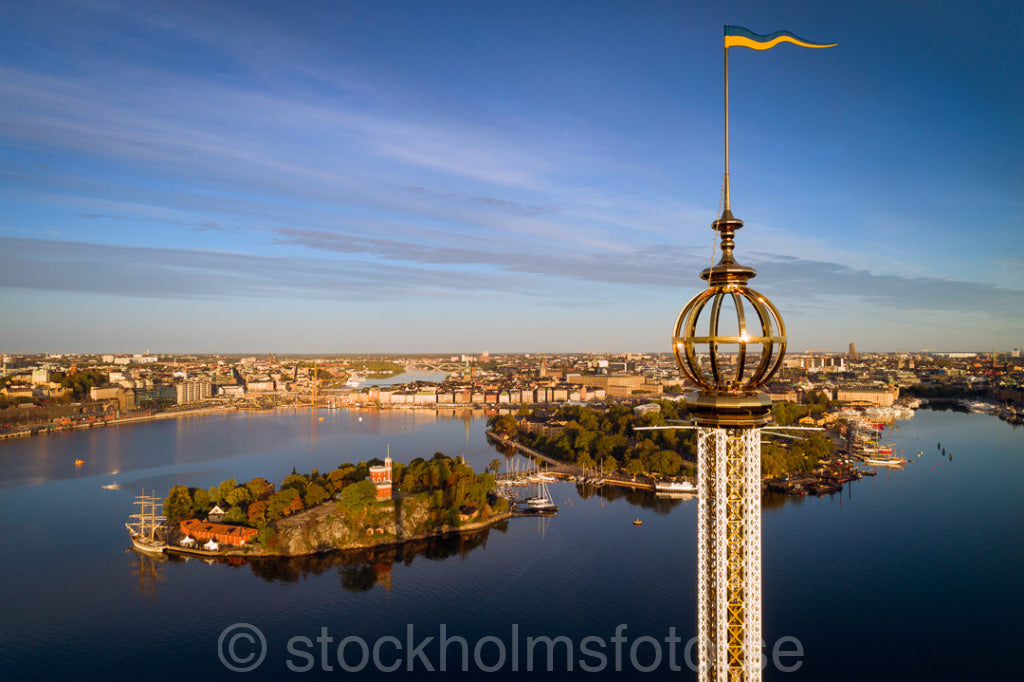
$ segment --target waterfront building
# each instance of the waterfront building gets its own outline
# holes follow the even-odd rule
[[[227,524],[206,522],[195,519],[188,519],[179,522],[180,530],[185,536],[189,536],[200,542],[205,541],[214,545],[212,549],[216,550],[219,544],[237,546],[242,546],[256,538],[258,531],[252,528]],[[210,549],[204,545],[204,549]]]
[[[150,388],[136,388],[134,392],[134,398],[135,406],[140,409],[144,409],[165,408],[177,404],[177,393],[175,385],[155,385]]]
[[[843,403],[861,403],[887,407],[893,405],[899,394],[899,389],[895,387],[879,387],[840,387],[835,390],[835,399]]]
[[[212,384],[210,380],[206,378],[191,378],[176,384],[176,396],[178,405],[193,403],[212,397]]]

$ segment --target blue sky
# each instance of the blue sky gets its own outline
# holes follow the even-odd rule
[[[760,273],[750,284],[777,303],[794,350],[860,349],[1006,350],[1024,346],[1024,46],[1024,4],[1011,2],[336,2],[76,2],[5,3],[0,10],[0,351],[310,352],[667,351],[675,315],[703,284],[696,274],[710,262],[722,177],[722,25],[735,24],[763,34],[782,29],[839,47],[812,51],[787,44],[765,52],[730,50],[732,208],[746,226],[737,235],[737,258]]]

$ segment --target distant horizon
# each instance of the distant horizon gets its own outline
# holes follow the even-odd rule
[[[424,356],[449,358],[455,356],[467,355],[479,360],[482,351],[396,351],[392,352],[376,351],[369,352],[353,351],[294,352],[288,351],[197,351],[193,350],[175,351],[151,350],[147,351],[131,350],[127,351],[107,350],[94,351],[90,350],[67,351],[51,350],[21,351],[0,349],[0,356],[61,355],[107,355],[130,356],[134,355],[173,356],[189,355],[202,356],[241,356],[265,359],[271,354],[280,357],[333,357],[370,356],[407,357]],[[671,347],[661,351],[611,351],[573,350],[559,351],[555,350],[537,351],[488,351],[489,357],[516,355],[544,356],[581,355],[664,355],[672,353]],[[978,355],[1008,354],[1021,348],[975,350],[962,348],[950,349],[937,349],[933,348],[881,350],[856,348],[857,354],[927,354],[974,353]],[[847,355],[850,349],[844,348],[840,350],[816,349],[796,350],[787,348],[786,355],[826,354]]]

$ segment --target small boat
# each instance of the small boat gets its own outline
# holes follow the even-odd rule
[[[82,459],[75,459],[74,462],[75,466],[81,466],[86,462]]]
[[[634,526],[638,526],[642,525],[643,521],[638,518],[636,518],[633,522]]]
[[[905,465],[908,461],[895,457],[876,457],[866,456],[861,460],[866,464],[880,466],[887,466],[896,467]]]
[[[655,484],[655,489],[656,493],[687,493],[694,494],[698,491],[697,487],[692,481],[660,481]]]

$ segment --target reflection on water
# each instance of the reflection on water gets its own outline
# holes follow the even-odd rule
[[[696,495],[680,495],[676,496],[658,495],[654,491],[642,489],[634,489],[609,485],[598,487],[585,484],[576,484],[576,490],[579,497],[586,500],[596,496],[603,502],[613,502],[620,499],[631,505],[653,510],[656,514],[669,514],[673,509],[696,501]]]
[[[153,556],[132,550],[126,550],[135,556],[132,568],[134,586],[139,595],[145,599],[152,600],[156,595],[158,583],[164,579],[161,565],[170,559],[165,555]]]
[[[346,551],[328,552],[295,557],[261,557],[257,558],[229,557],[202,559],[197,560],[240,567],[248,566],[255,575],[268,582],[281,583],[297,583],[311,576],[319,576],[337,568],[342,589],[355,592],[366,591],[376,586],[392,589],[391,570],[394,564],[409,566],[418,558],[433,561],[442,561],[452,557],[466,558],[473,550],[485,548],[491,530],[502,533],[508,532],[508,521],[504,520],[479,531],[463,533],[452,533],[437,537],[408,541],[402,544]],[[141,564],[149,567],[149,574],[159,580],[154,558],[139,554]],[[173,562],[197,561],[195,557],[172,555],[166,560]],[[155,583],[149,582],[147,592],[151,593]]]

